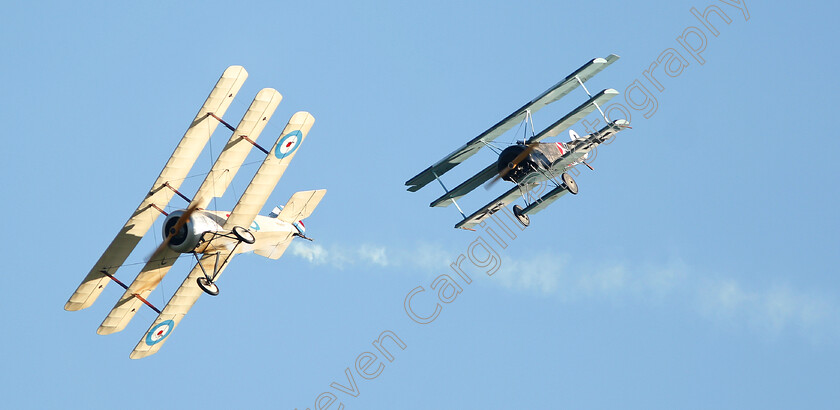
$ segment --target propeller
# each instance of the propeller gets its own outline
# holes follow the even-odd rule
[[[173,227],[169,231],[163,242],[151,253],[147,259],[147,262],[164,249],[166,248],[171,240],[189,220],[190,216],[199,209],[198,205],[203,201],[193,201],[185,211],[181,214]]]
[[[509,162],[507,167],[503,168],[498,174],[485,185],[485,189],[489,189],[497,182],[501,179],[508,173],[512,170],[516,168],[519,163],[527,158],[532,151],[539,145],[539,142],[533,142],[528,144],[524,150],[519,154],[510,162]]]

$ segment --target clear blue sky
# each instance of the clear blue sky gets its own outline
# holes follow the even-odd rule
[[[695,408],[835,408],[840,400],[840,306],[837,132],[832,128],[838,54],[835,3],[746,2],[749,18],[730,1],[608,2],[247,2],[11,3],[3,6],[2,55],[5,201],[5,275],[0,291],[0,320],[8,333],[0,340],[0,393],[7,408],[316,408],[335,397],[330,409]],[[64,303],[150,187],[218,76],[231,64],[243,65],[251,74],[225,118],[237,122],[259,88],[274,87],[285,97],[261,141],[273,141],[294,111],[310,110],[317,122],[266,207],[284,203],[294,191],[326,187],[329,193],[306,225],[314,244],[297,244],[277,262],[253,255],[239,256],[220,281],[221,296],[202,297],[157,355],[135,362],[127,357],[156,315],[146,309],[121,333],[102,337],[94,332],[122,291],[111,284],[93,307],[77,313],[62,310]],[[421,285],[426,291],[413,300],[427,314],[435,307],[430,286],[481,234],[451,229],[460,217],[454,208],[427,207],[442,191],[435,184],[409,194],[402,183],[591,59],[614,53],[623,58],[588,83],[590,89],[616,88],[623,94],[637,79],[656,103],[645,108],[641,91],[631,93],[633,129],[620,134],[577,179],[581,194],[565,197],[532,219],[532,225],[497,255],[502,268],[491,277],[466,262],[473,281],[427,325],[411,321],[403,306],[407,293]],[[669,48],[679,51],[688,64],[673,78],[654,67],[658,87],[643,73]],[[179,262],[149,300],[163,306],[192,266],[187,260]],[[540,130],[586,98],[581,90],[533,117]],[[481,153],[444,177],[451,187],[495,159],[490,151]],[[385,369],[371,381],[360,376],[354,362],[364,351],[377,354]],[[384,360],[370,342],[390,330],[407,345],[404,351],[389,344],[394,361]],[[694,58],[678,40],[690,26],[704,32],[705,49]],[[231,208],[257,167],[245,168],[217,208]],[[715,4],[732,22],[711,16],[718,37],[690,13]],[[192,171],[184,192],[194,190],[213,160],[208,148]],[[507,188],[499,183],[492,193],[480,188],[461,205],[473,210]],[[149,237],[128,260],[137,264],[156,244]],[[230,135],[220,126],[210,145],[216,155]],[[347,367],[356,384],[356,397],[330,385],[348,385]],[[120,269],[117,277],[130,282],[141,266]],[[688,45],[700,49],[700,36],[688,33]]]

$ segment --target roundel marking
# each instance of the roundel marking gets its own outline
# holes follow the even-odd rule
[[[301,130],[295,130],[285,135],[278,143],[275,149],[275,155],[278,159],[282,159],[294,153],[296,149],[299,145],[303,138]]]
[[[173,329],[175,325],[172,320],[166,320],[153,327],[146,336],[145,341],[147,345],[152,346],[160,342],[164,339],[170,334]]]
[[[258,231],[260,230],[260,228],[259,224],[255,221],[254,220],[250,226],[250,228],[255,230]]]

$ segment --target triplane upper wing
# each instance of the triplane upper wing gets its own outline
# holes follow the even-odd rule
[[[74,311],[91,305],[107,282],[113,280],[125,288],[125,292],[98,329],[100,335],[122,331],[144,303],[160,314],[129,356],[134,359],[154,354],[203,292],[215,295],[219,293],[215,282],[236,254],[250,251],[274,259],[279,258],[294,237],[306,238],[302,220],[310,215],[325,194],[325,190],[305,191],[294,194],[283,212],[274,212],[267,216],[258,215],[313,125],[315,119],[306,111],[294,114],[271,149],[267,150],[257,145],[256,140],[282,99],[277,90],[265,89],[260,91],[236,128],[229,125],[221,117],[246,76],[242,67],[230,67],[224,74],[154,186],[152,191],[94,268],[76,291],[65,308]],[[163,225],[164,240],[129,287],[114,277],[115,270],[123,263],[159,213],[167,214],[163,209],[175,193],[191,203],[186,209],[169,213]],[[191,201],[177,190],[215,126],[220,122],[234,132]],[[232,211],[228,212],[204,210],[213,198],[222,196],[254,145],[266,153],[266,158]],[[197,263],[163,310],[159,310],[146,300],[182,252],[194,255]],[[141,232],[131,230],[136,216],[145,212],[152,209],[142,220],[145,224]],[[213,120],[212,127],[201,124]],[[235,73],[236,82],[227,80]],[[216,102],[222,94],[224,104]],[[196,134],[202,141],[196,143]]]
[[[578,193],[573,179],[562,171],[584,161],[589,151],[622,129],[630,127],[625,120],[611,121],[607,119],[601,107],[619,93],[613,89],[605,89],[593,95],[586,89],[585,82],[617,60],[618,56],[613,54],[605,58],[595,58],[489,129],[406,182],[409,191],[417,191],[436,178],[445,191],[443,195],[431,202],[431,207],[445,207],[455,203],[464,218],[454,227],[469,229],[497,211],[524,196],[526,201],[526,213],[521,207],[515,206],[513,211],[523,224],[528,224],[528,214],[537,212],[566,192]],[[587,100],[542,131],[519,144],[501,151],[497,160],[451,190],[447,189],[440,179],[441,175],[453,168],[520,122],[543,107],[561,98],[580,85],[589,96]],[[469,216],[465,215],[456,201],[495,177],[513,182],[517,185]],[[544,138],[555,137],[597,109],[609,125],[603,129],[582,139],[566,143],[546,144],[541,142]],[[544,197],[535,199],[529,191],[548,182],[557,186]]]

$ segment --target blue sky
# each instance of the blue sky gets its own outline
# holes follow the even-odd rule
[[[608,0],[597,4],[548,2],[239,2],[94,4],[20,3],[5,5],[2,37],[4,105],[6,199],[0,206],[8,217],[5,284],[0,289],[0,320],[10,333],[2,339],[0,392],[9,408],[277,407],[334,409],[685,408],[835,408],[838,400],[840,309],[838,189],[831,99],[837,92],[836,3],[796,4],[722,1],[624,2]],[[323,188],[329,192],[306,226],[315,243],[297,243],[277,262],[254,255],[239,256],[220,281],[221,295],[201,298],[158,355],[131,361],[128,354],[156,316],[142,311],[122,333],[102,337],[94,332],[122,291],[111,284],[93,307],[79,312],[64,312],[64,303],[149,188],[220,73],[231,64],[244,65],[250,75],[225,118],[237,122],[259,88],[274,87],[285,96],[260,142],[274,141],[293,112],[307,109],[317,122],[266,206],[283,204],[294,191]],[[592,167],[576,177],[581,194],[557,201],[497,253],[498,272],[464,263],[472,281],[426,325],[411,320],[403,306],[407,295],[419,286],[427,291],[413,299],[426,314],[435,307],[430,285],[487,232],[456,231],[457,210],[427,207],[442,191],[433,184],[414,194],[404,190],[404,182],[591,59],[614,53],[622,58],[587,84],[590,89],[617,88],[634,126],[600,149]],[[398,336],[406,349],[389,345],[394,361],[379,359],[385,369],[373,380],[362,378],[354,364],[386,330]],[[220,126],[182,190],[194,191],[230,134]],[[674,77],[653,69],[659,88],[644,73],[668,49],[678,50],[688,64]],[[580,90],[533,116],[540,130],[586,98]],[[149,300],[163,306],[193,264],[181,260]],[[230,209],[262,159],[256,149],[218,209]],[[480,153],[443,178],[452,187],[495,159],[490,151]],[[690,12],[717,5],[732,23],[711,16],[717,37]],[[492,193],[480,188],[460,204],[474,210],[507,188],[498,183]],[[139,264],[156,243],[146,237],[128,261]],[[129,282],[141,266],[121,268],[117,277]],[[356,383],[357,396],[331,386]],[[679,40],[702,51],[692,55]]]

